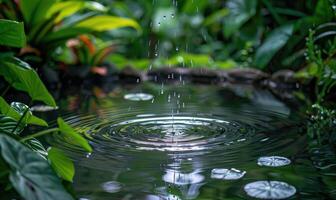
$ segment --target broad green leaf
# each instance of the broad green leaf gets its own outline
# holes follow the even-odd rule
[[[127,27],[131,27],[136,29],[139,30],[141,29],[138,23],[135,21],[131,19],[118,17],[112,16],[103,15],[101,16],[94,16],[90,18],[84,20],[76,24],[75,27],[82,28],[87,28],[93,31],[105,31],[122,28]]]
[[[20,114],[21,117],[24,113],[25,115],[24,119],[23,121],[28,124],[30,124],[42,126],[48,126],[48,124],[43,120],[33,115],[28,106],[22,103],[18,102],[12,102],[11,105],[12,108]]]
[[[8,46],[13,47],[21,47],[25,46],[26,42],[25,32],[24,31],[24,27],[23,23],[18,22],[9,20],[0,19],[0,45]]]
[[[42,158],[46,159],[48,153],[47,152],[47,151],[44,147],[39,140],[35,139],[31,139],[25,142],[26,146],[32,150],[33,151],[39,154]]]
[[[10,181],[15,189],[20,194],[23,199],[30,200],[50,200],[59,199],[66,200],[73,199],[65,190],[60,180],[51,168],[48,162],[40,156],[23,145],[15,140],[5,135],[0,135],[0,149],[2,157],[6,163],[10,166]]]
[[[52,17],[56,14],[55,22],[58,23],[68,16],[70,16],[83,9],[88,9],[98,11],[105,11],[106,9],[103,5],[97,2],[91,1],[65,1],[63,2],[58,2],[52,5],[52,7],[48,10],[47,15],[48,18]]]
[[[46,88],[36,72],[26,63],[16,58],[2,58],[0,61],[1,65],[0,69],[0,73],[5,79],[5,80],[11,84],[11,86],[19,90],[27,92],[32,99],[35,100],[41,101],[50,106],[56,107],[56,104],[53,98]]]
[[[93,16],[85,19],[75,24],[70,27],[66,26],[56,31],[51,33],[41,40],[45,43],[64,42],[69,39],[77,36],[83,34],[87,34],[95,32],[107,31],[127,27],[131,27],[141,31],[139,24],[135,21],[131,19],[109,16],[103,15],[105,16]]]
[[[62,150],[54,147],[50,147],[48,150],[48,158],[53,168],[56,172],[61,178],[70,182],[72,183],[75,172],[75,170],[73,162],[70,158],[66,156]]]
[[[259,68],[263,68],[270,62],[273,57],[287,42],[292,35],[293,33],[293,25],[291,24],[287,24],[289,25],[284,25],[278,28],[273,30],[267,37],[261,46],[257,49],[254,61],[254,65]]]
[[[25,112],[26,109],[28,109],[28,111],[25,115],[24,119],[22,120],[21,120],[23,127],[25,124],[29,124],[41,126],[48,126],[48,124],[43,120],[33,115],[28,106],[24,104],[19,102],[14,102],[10,104],[12,105],[7,104],[7,103],[1,96],[0,98],[0,112],[5,115],[12,118],[17,121],[19,121],[21,117]]]
[[[84,149],[89,152],[92,152],[92,149],[88,142],[81,134],[77,132],[69,125],[65,122],[64,121],[63,119],[59,118],[57,120],[59,127],[61,133],[66,137],[70,139],[73,144],[80,146]]]
[[[50,8],[56,1],[57,0],[20,0],[20,8],[23,15],[25,21],[29,26],[33,26],[41,22],[46,19],[46,14],[47,12]]]
[[[236,31],[246,22],[252,17],[256,14],[256,10],[258,1],[256,0],[231,0],[227,1],[226,6],[229,11],[229,15],[228,16],[224,18],[224,33],[226,37],[230,36]]]
[[[0,117],[0,133],[2,133],[13,136],[15,136],[10,134],[14,133],[12,134],[19,135],[21,133],[24,127],[21,126],[17,127],[17,121],[12,118],[1,114]],[[13,130],[16,128],[15,132],[13,133]]]
[[[1,97],[0,98],[0,112],[5,115],[14,119],[17,121],[20,119],[21,115],[15,110]]]

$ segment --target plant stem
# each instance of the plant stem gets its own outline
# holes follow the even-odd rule
[[[31,135],[25,137],[20,140],[20,142],[26,142],[28,140],[38,137],[45,135],[50,133],[59,131],[59,128],[51,128],[53,129],[49,129],[41,131]]]
[[[28,113],[29,109],[28,107],[24,112],[22,116],[20,118],[15,127],[13,128],[12,133],[13,134],[14,134],[16,129],[17,129],[24,118],[27,113]]]

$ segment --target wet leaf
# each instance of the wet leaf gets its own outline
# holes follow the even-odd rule
[[[10,174],[9,178],[13,186],[22,198],[29,200],[49,200],[60,199],[64,200],[73,199],[64,189],[60,180],[57,176],[53,171],[47,161],[20,143],[9,137],[4,135],[0,135],[0,146],[1,154],[3,158],[10,168]]]
[[[25,142],[26,146],[40,155],[45,159],[46,159],[47,154],[48,154],[46,149],[44,147],[39,140],[35,139],[32,139]]]
[[[0,115],[0,133],[2,133],[13,136],[13,135],[10,134],[18,135],[22,132],[24,127],[20,126],[18,127],[16,128],[16,127],[17,125],[17,121],[10,117],[4,115]],[[15,128],[17,129],[13,133],[13,131]]]
[[[92,152],[92,149],[88,142],[81,134],[77,132],[69,125],[65,122],[64,121],[63,119],[59,118],[57,120],[59,127],[61,133],[66,137],[70,139],[73,144],[80,146],[88,152]]]
[[[22,91],[27,92],[32,99],[36,101],[41,101],[50,106],[56,107],[56,104],[53,98],[46,88],[36,72],[26,63],[16,58],[7,57],[5,58],[1,58],[0,62],[2,66],[0,69],[0,73],[11,86],[18,90]]]
[[[227,9],[229,10],[229,14],[224,20],[224,33],[226,37],[230,36],[236,31],[247,21],[253,16],[256,14],[257,0],[229,0],[226,4]]]
[[[26,42],[25,32],[24,31],[24,27],[23,23],[18,22],[9,20],[1,19],[0,20],[0,28],[1,26],[0,35],[0,45],[8,46],[13,47],[21,47],[25,46]]]
[[[60,177],[72,183],[74,175],[75,171],[73,162],[70,158],[66,156],[62,150],[54,147],[50,147],[48,150],[48,158],[53,168]]]
[[[287,42],[292,35],[293,33],[293,26],[292,24],[288,24],[280,27],[272,31],[267,37],[264,42],[257,50],[254,60],[254,65],[259,68],[263,68],[266,67],[273,57]]]
[[[12,102],[11,105],[8,105],[6,101],[1,97],[0,98],[0,112],[5,115],[12,118],[17,121],[19,121],[21,117],[26,111],[28,109],[27,113],[26,113],[24,118],[21,122],[23,126],[27,124],[29,124],[41,126],[48,126],[48,124],[43,120],[37,117],[32,115],[31,111],[30,111],[28,106],[22,103],[18,102]]]

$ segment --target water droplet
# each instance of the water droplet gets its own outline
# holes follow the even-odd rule
[[[179,48],[177,47],[174,49],[177,51],[179,51]]]
[[[171,18],[174,18],[176,16],[173,14],[171,14]]]
[[[242,171],[232,168],[230,169],[213,169],[211,172],[211,178],[215,179],[230,180],[236,180],[242,178],[246,173],[246,171]]]
[[[163,19],[166,20],[166,16],[163,16]]]
[[[284,182],[274,181],[256,181],[245,185],[244,189],[247,194],[248,195],[255,198],[264,199],[284,199],[288,198],[292,196],[296,193],[296,188]]]
[[[287,158],[278,156],[270,156],[266,157],[260,157],[258,160],[258,165],[261,166],[275,167],[279,167],[287,165],[288,165],[292,162]]]

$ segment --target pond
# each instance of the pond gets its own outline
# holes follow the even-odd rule
[[[107,94],[99,93],[100,98],[75,92],[60,99],[60,112],[70,124],[87,135],[94,150],[92,154],[87,154],[76,148],[69,142],[55,136],[49,142],[62,148],[75,161],[76,173],[74,180],[74,187],[80,199],[142,199],[146,200],[167,199],[286,199],[320,199],[324,189],[320,182],[320,176],[312,165],[308,155],[304,151],[306,145],[306,134],[300,132],[300,125],[303,121],[298,111],[291,109],[274,97],[269,91],[240,85],[231,86],[185,85],[174,84],[166,85],[147,83],[130,86],[118,86]]]

